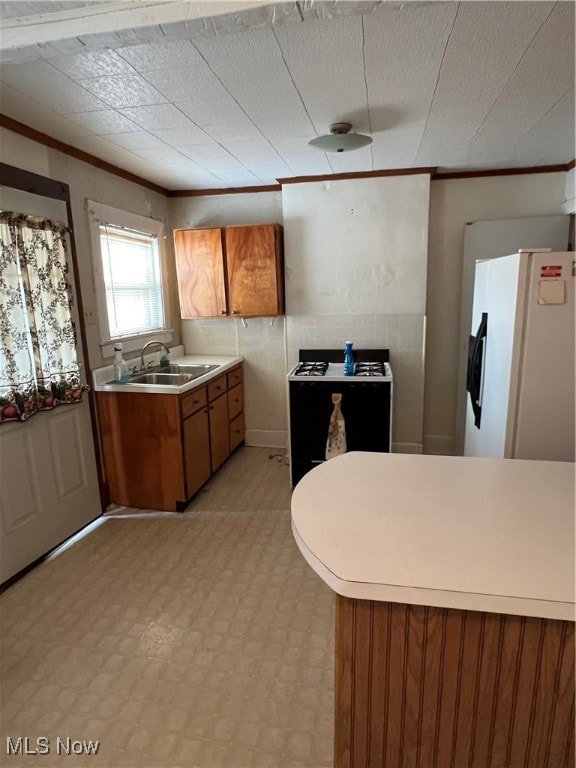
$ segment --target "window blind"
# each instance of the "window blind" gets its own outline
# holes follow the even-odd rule
[[[157,238],[148,234],[120,228],[105,224],[100,226],[100,235],[104,282],[110,334],[111,338],[141,333],[162,328],[164,324],[161,273]]]

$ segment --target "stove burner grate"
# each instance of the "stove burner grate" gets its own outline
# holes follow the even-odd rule
[[[357,362],[355,370],[355,376],[370,377],[381,376],[385,376],[385,366],[383,362]]]
[[[328,368],[328,362],[302,362],[294,372],[294,376],[324,376]]]

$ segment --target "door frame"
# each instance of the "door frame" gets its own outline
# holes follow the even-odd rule
[[[1,185],[40,196],[63,201],[66,207],[72,267],[75,287],[75,300],[78,308],[79,340],[82,350],[87,383],[92,380],[92,372],[89,361],[80,279],[75,241],[70,192],[68,184],[19,168],[0,162],[0,172],[2,176]],[[97,415],[95,397],[92,386],[87,393],[91,425],[92,437],[95,454],[101,508],[103,512],[110,503],[108,486],[104,477],[102,456],[98,438]]]

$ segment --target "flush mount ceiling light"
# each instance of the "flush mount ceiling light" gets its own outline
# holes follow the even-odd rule
[[[372,143],[372,138],[363,134],[349,133],[352,127],[350,123],[335,123],[330,126],[330,134],[321,136],[309,141],[309,145],[325,152],[349,152],[363,147]]]

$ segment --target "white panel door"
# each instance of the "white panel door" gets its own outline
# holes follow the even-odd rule
[[[88,400],[85,394],[82,403],[60,406],[51,411],[40,412],[25,422],[1,424],[0,429],[0,584],[62,542],[101,514],[101,504]],[[0,203],[4,209],[10,209],[32,214],[50,216],[66,221],[66,210],[63,203],[2,187]],[[78,359],[84,365],[82,350],[78,344]],[[78,329],[78,318],[76,314],[75,321]],[[71,269],[70,280],[74,281]]]
[[[472,222],[466,225],[462,270],[461,304],[458,367],[458,379],[455,426],[455,454],[463,454],[466,417],[466,373],[468,354],[468,336],[476,331],[471,328],[474,287],[474,273],[476,260],[490,259],[516,253],[521,249],[538,248],[550,248],[554,251],[566,251],[568,242],[570,221],[569,215],[561,215],[515,219]]]

